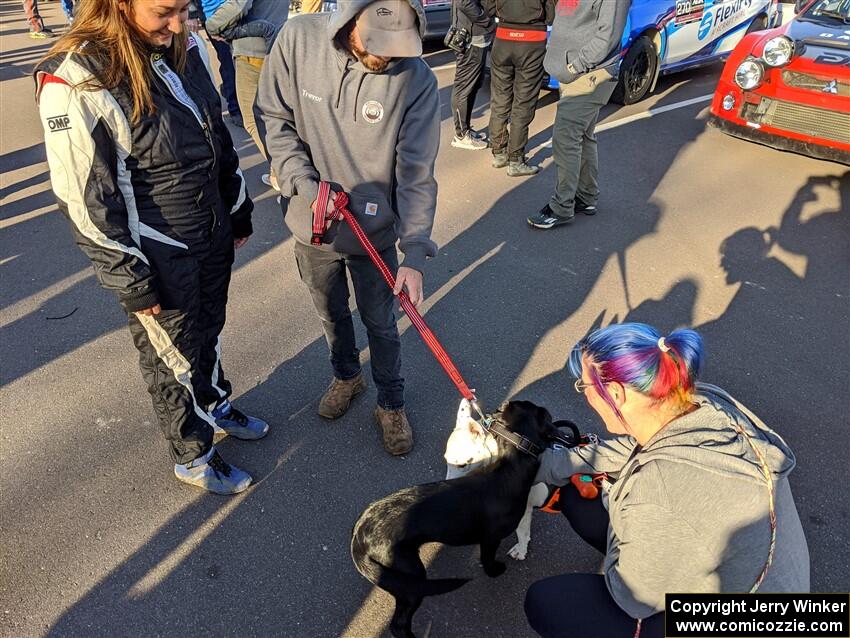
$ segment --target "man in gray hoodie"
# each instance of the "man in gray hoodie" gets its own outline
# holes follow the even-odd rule
[[[331,420],[345,414],[353,397],[365,389],[348,301],[348,280],[350,276],[361,318],[367,330],[373,379],[378,393],[375,417],[382,430],[385,448],[392,454],[406,454],[412,447],[412,432],[405,413],[399,339],[394,312],[395,296],[404,286],[415,305],[423,300],[422,275],[425,259],[434,256],[437,248],[430,238],[435,213],[437,188],[433,173],[439,142],[440,106],[435,75],[421,58],[421,39],[427,23],[420,0],[341,0],[335,13],[298,16],[286,23],[263,67],[257,100],[266,128],[266,145],[284,197],[289,199],[284,220],[295,238],[295,255],[301,278],[308,287],[327,337],[334,379],[319,403],[318,414]],[[396,291],[390,291],[347,224],[337,221],[325,232],[320,245],[311,245],[313,212],[320,181],[329,182],[333,193],[344,192],[349,195],[349,207],[389,267],[397,274]],[[405,259],[398,267],[396,241]]]
[[[539,211],[528,217],[528,223],[536,228],[548,229],[571,222],[576,212],[595,215],[599,195],[598,180],[598,160],[595,128],[601,107],[608,103],[616,85],[620,62],[621,42],[632,0],[560,0],[556,7],[556,14],[544,61],[545,70],[560,82],[560,96],[552,136],[553,157],[557,168],[556,190],[549,202]]]

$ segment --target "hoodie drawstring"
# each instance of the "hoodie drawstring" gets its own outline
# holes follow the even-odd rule
[[[335,108],[339,109],[340,105],[341,97],[342,90],[344,81],[347,75],[349,70],[350,60],[346,60],[345,65],[342,71],[337,89],[336,97],[335,102]]]
[[[360,73],[359,81],[358,81],[353,108],[353,118],[356,123],[357,119],[357,106],[359,102],[359,96],[363,83],[365,79],[366,75],[365,73]]]
[[[351,60],[347,60],[343,69],[337,88],[335,100],[335,108],[339,110],[341,102],[341,96],[343,89],[344,82],[349,72],[351,64]],[[354,122],[357,122],[357,109],[359,101],[359,97],[366,75],[365,73],[359,73],[359,77],[355,94],[353,105],[353,118]]]

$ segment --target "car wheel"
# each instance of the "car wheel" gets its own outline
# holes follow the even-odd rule
[[[627,105],[635,103],[644,98],[649,91],[655,78],[659,63],[658,53],[652,38],[648,35],[641,35],[630,47],[621,66],[619,81],[612,96],[612,101],[621,104]]]
[[[755,18],[746,30],[745,35],[758,31],[764,30],[768,28],[767,19],[764,15],[760,15]]]

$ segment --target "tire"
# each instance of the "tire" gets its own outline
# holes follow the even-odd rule
[[[659,56],[652,38],[645,34],[635,40],[629,49],[621,66],[619,80],[611,98],[613,102],[625,105],[633,104],[644,98],[650,90],[655,79],[659,64]]]
[[[745,35],[758,31],[766,30],[768,28],[766,16],[760,15],[754,19],[746,30]]]

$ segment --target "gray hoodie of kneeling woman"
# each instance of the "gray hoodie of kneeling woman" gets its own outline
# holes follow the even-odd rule
[[[787,477],[795,466],[795,457],[783,439],[722,389],[706,384],[698,384],[697,409],[667,424],[641,448],[632,437],[621,436],[571,450],[547,450],[542,456],[537,481],[564,486],[575,473],[608,473],[614,481],[606,495],[610,520],[603,572],[610,593],[621,608],[634,618],[644,618],[663,610],[665,592],[748,592],[760,575],[767,561],[771,537],[768,488],[759,458],[738,428],[743,429],[763,456],[775,482],[776,538],[775,557],[758,592],[808,592],[811,581],[808,548]]]

